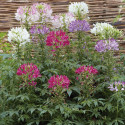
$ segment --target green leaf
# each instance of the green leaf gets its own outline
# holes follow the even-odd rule
[[[67,92],[69,96],[69,98],[72,92],[72,90],[68,89]]]
[[[0,87],[2,84],[2,80],[0,80]]]
[[[30,112],[31,112],[31,114],[37,109],[35,108],[31,108],[27,111]]]
[[[26,125],[31,125],[35,122],[31,122]]]
[[[11,57],[11,55],[9,54],[0,54],[1,57],[2,55],[3,59],[3,60]]]
[[[65,112],[64,111],[64,109],[61,105],[60,108],[61,113]]]
[[[75,86],[76,87],[72,87],[73,90],[80,94],[80,88],[79,88]]]

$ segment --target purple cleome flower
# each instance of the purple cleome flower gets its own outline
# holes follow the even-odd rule
[[[44,35],[48,33],[49,33],[49,28],[45,27],[47,26],[39,25],[35,25],[31,27],[30,32],[32,35],[32,41],[37,42],[38,42],[38,38],[37,35],[40,35],[38,34],[43,35]]]
[[[113,83],[109,85],[111,86],[107,87],[112,91],[116,91],[125,90],[125,82],[119,82],[121,81],[117,82],[116,81]]]
[[[74,20],[76,21],[72,21],[69,26],[69,32],[73,32],[76,31],[74,32],[79,31],[89,31],[90,30],[90,26],[88,22],[84,20]]]
[[[49,28],[45,27],[47,26],[39,25],[35,25],[31,27],[30,32],[32,34],[42,34],[43,35],[49,33]]]
[[[95,46],[95,49],[99,52],[105,52],[109,50],[114,50],[112,51],[119,50],[118,46],[119,48],[119,45],[114,38],[112,38],[108,40],[99,40]]]

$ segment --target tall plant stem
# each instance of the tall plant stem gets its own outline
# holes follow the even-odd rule
[[[118,118],[119,108],[118,110],[119,106],[118,101],[119,96],[119,92],[117,92],[117,103],[116,110],[117,108],[116,116],[116,120]]]

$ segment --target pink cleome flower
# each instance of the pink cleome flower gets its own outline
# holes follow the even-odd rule
[[[31,81],[27,83],[30,84],[28,85],[35,86],[37,83],[33,81],[35,79],[39,77],[41,77],[40,71],[39,70],[36,65],[35,65],[31,63],[30,64],[28,63],[29,64],[24,64],[19,67],[17,71],[17,75],[22,76],[22,79],[27,78],[24,80],[29,81]]]
[[[39,20],[40,16],[40,15],[37,10],[34,6],[29,7],[27,6],[21,6],[17,9],[17,13],[15,13],[15,16],[16,20],[20,21],[22,24],[28,23],[29,24],[35,23],[35,22]]]
[[[83,66],[85,65],[81,66],[77,69],[76,69],[75,73],[78,74],[85,73],[83,72],[88,72],[90,74],[97,74],[99,72],[92,66]]]
[[[68,89],[70,82],[70,81],[67,76],[63,75],[59,75],[61,76],[57,75],[55,77],[55,75],[51,77],[48,81],[49,85],[48,88],[53,88],[55,90],[57,86],[59,86],[63,88],[67,88]]]
[[[68,40],[69,38],[66,34],[66,33],[61,30],[57,31],[52,31],[48,34],[46,42],[47,47],[48,46],[53,46],[55,49],[60,48],[66,46],[70,44],[70,41]]]
[[[41,21],[41,23],[48,22],[50,22],[52,15],[51,17],[52,13],[52,10],[50,5],[42,2],[40,3],[36,3],[32,5],[37,9],[37,10],[41,16],[40,15]]]

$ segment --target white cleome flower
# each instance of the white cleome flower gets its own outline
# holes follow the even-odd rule
[[[122,36],[123,35],[122,32],[123,31],[121,31],[118,29],[117,29],[111,25],[107,23],[98,23],[94,24],[94,26],[92,30],[91,28],[91,33],[95,35],[98,35],[102,38],[107,39],[111,38],[115,38],[115,39]]]
[[[94,27],[95,28],[91,29],[91,33],[97,35],[103,33],[105,29],[113,29],[113,26],[107,23],[100,23],[96,22],[98,23],[94,24],[93,23]]]
[[[8,41],[11,42],[18,43],[20,46],[26,44],[24,43],[30,42],[30,35],[26,29],[21,27],[15,27],[17,28],[13,28],[9,31],[8,32]]]
[[[76,15],[79,13],[83,15],[87,14],[88,12],[89,14],[88,5],[86,3],[82,2],[74,2],[70,4],[69,7],[69,12],[70,12]]]

